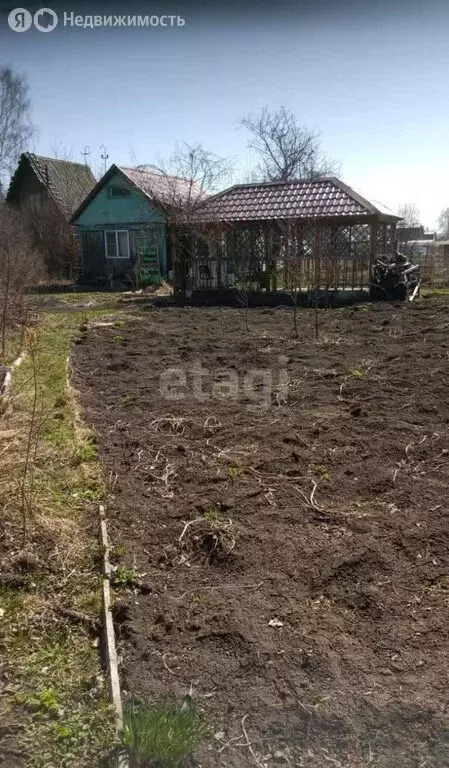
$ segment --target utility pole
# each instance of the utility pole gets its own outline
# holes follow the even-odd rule
[[[87,157],[90,156],[90,149],[88,145],[85,145],[83,151],[80,153],[82,154],[84,158],[84,162],[86,166],[88,166]]]
[[[103,160],[104,164],[103,173],[106,173],[107,165],[107,161],[109,157],[105,146],[104,145],[100,145],[99,149],[102,150],[101,159]]]

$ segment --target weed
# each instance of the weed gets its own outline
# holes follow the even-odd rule
[[[158,704],[130,702],[125,706],[123,731],[120,736],[121,747],[127,753],[132,765],[140,766],[156,764],[162,768],[178,768],[186,762],[206,737],[208,732],[187,696],[181,707],[174,702],[166,701]]]
[[[96,444],[90,440],[85,440],[79,444],[76,450],[75,455],[76,462],[79,464],[91,461],[97,458],[98,451]]]
[[[324,466],[318,466],[317,469],[320,474],[323,480],[330,481],[331,477],[330,473],[326,467]]]
[[[218,511],[214,509],[212,509],[204,512],[203,516],[206,521],[212,523],[217,523],[221,521],[220,515]]]
[[[106,498],[107,492],[105,485],[102,483],[97,483],[88,488],[79,490],[74,492],[80,500],[89,501],[101,501]]]
[[[231,479],[235,479],[239,477],[244,474],[244,468],[239,466],[228,467],[228,475]]]
[[[357,379],[361,378],[365,375],[363,371],[357,368],[351,371],[352,378],[353,377]]]
[[[35,694],[16,693],[15,700],[31,711],[41,715],[57,716],[61,710],[62,706],[58,698],[57,692],[53,688],[44,689]]]
[[[116,562],[127,554],[127,549],[125,546],[121,545],[115,545],[110,551],[110,557],[111,561]]]
[[[444,296],[449,295],[449,288],[445,287],[447,288],[424,288],[422,291],[422,296],[425,298],[429,298],[435,296]]]
[[[59,741],[68,739],[73,738],[74,732],[71,728],[66,725],[58,724],[58,723],[53,726],[53,731],[55,738]]]
[[[193,553],[204,557],[210,561],[223,559],[229,556],[235,547],[236,541],[232,519],[222,519],[217,510],[208,510],[200,517],[186,523],[179,539],[181,546],[184,551],[184,557]]]
[[[126,587],[131,588],[140,585],[140,574],[135,570],[126,566],[120,565],[115,568],[112,577],[112,583],[117,586],[122,587]]]
[[[98,589],[94,591],[86,591],[81,594],[76,601],[75,609],[85,613],[94,617],[99,616],[102,609],[102,600],[100,590]]]

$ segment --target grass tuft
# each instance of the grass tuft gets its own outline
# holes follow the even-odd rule
[[[96,444],[90,440],[85,440],[80,443],[77,447],[75,455],[76,462],[79,464],[92,461],[97,458],[98,450]]]
[[[207,731],[189,698],[187,696],[181,706],[169,700],[158,703],[141,703],[133,701],[125,706],[123,731],[120,736],[121,747],[127,754],[132,768],[142,768],[146,766],[157,765],[161,768],[181,768],[207,736]]]

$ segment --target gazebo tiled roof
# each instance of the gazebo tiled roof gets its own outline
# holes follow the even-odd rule
[[[379,204],[373,204],[335,177],[308,181],[286,181],[236,185],[207,200],[197,216],[204,221],[246,221],[286,219],[311,219],[335,217],[342,218],[363,218],[378,216],[385,220],[395,221],[399,218]]]

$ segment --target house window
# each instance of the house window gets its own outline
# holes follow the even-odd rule
[[[129,247],[129,234],[128,230],[105,230],[105,251],[107,259],[129,259],[130,254]]]
[[[122,186],[113,186],[109,187],[109,196],[112,198],[119,198],[128,196],[130,194],[130,190],[126,187]]]
[[[27,205],[30,211],[34,213],[40,213],[42,206],[42,201],[40,193],[33,193],[28,196],[27,201]]]

